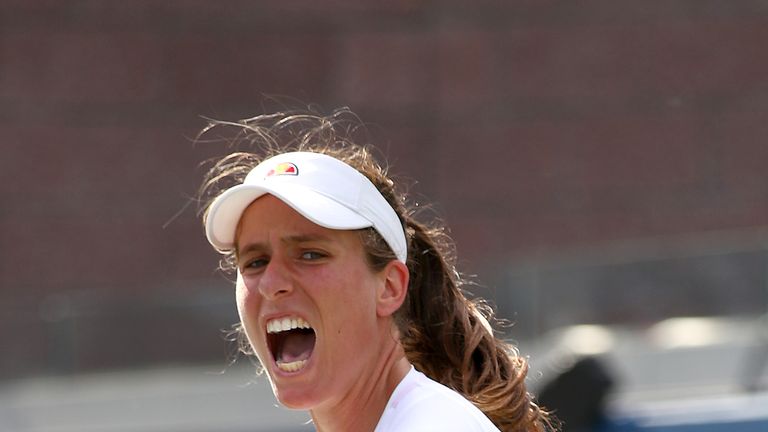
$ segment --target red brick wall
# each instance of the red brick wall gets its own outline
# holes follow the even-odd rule
[[[199,162],[225,150],[190,141],[204,124],[201,115],[230,119],[259,114],[264,94],[292,97],[330,109],[348,104],[368,123],[397,171],[418,181],[415,191],[428,197],[453,229],[462,260],[472,269],[494,272],[497,266],[547,250],[628,239],[766,226],[768,218],[768,187],[764,167],[768,157],[768,60],[764,47],[768,34],[768,11],[761,2],[688,1],[665,3],[593,1],[570,5],[547,2],[396,2],[228,1],[6,1],[0,2],[0,218],[0,344],[16,353],[0,359],[0,368],[9,375],[64,364],[63,368],[112,367],[144,362],[221,358],[221,345],[213,323],[224,325],[235,318],[227,303],[212,312],[192,304],[174,321],[167,312],[192,296],[226,298],[226,284],[214,272],[215,255],[207,248],[193,206],[181,211],[200,181]],[[52,295],[62,295],[72,303],[75,342],[61,342],[61,318],[48,325]]]

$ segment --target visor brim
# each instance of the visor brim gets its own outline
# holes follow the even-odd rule
[[[325,228],[340,230],[350,230],[366,228],[373,226],[372,222],[340,203],[331,198],[306,187],[289,184],[278,184],[269,186],[241,184],[233,187],[218,196],[210,206],[206,219],[206,234],[210,243],[219,250],[232,250],[235,246],[235,236],[237,227],[244,211],[257,199],[267,194],[273,195],[288,205],[304,217],[314,223]]]

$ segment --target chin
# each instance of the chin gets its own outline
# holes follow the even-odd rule
[[[281,390],[273,388],[275,396],[279,403],[286,408],[294,410],[310,410],[317,405],[306,393],[296,389],[287,389]]]

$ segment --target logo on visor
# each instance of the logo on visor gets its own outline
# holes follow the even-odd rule
[[[298,175],[298,168],[295,164],[288,162],[283,162],[278,164],[275,168],[272,169],[267,172],[266,177],[281,175]]]

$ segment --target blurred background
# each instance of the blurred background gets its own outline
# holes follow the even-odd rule
[[[277,108],[268,97],[314,104],[323,112],[347,105],[366,122],[377,146],[400,176],[416,182],[412,192],[447,222],[458,245],[460,270],[477,276],[476,293],[490,299],[513,325],[504,332],[532,362],[529,384],[566,422],[566,430],[765,430],[768,426],[768,319],[768,144],[768,1],[409,1],[110,1],[0,0],[0,413],[0,431],[311,431],[304,414],[278,409],[266,382],[246,359],[229,366],[233,348],[223,335],[237,319],[229,278],[216,271],[218,257],[205,241],[194,198],[203,173],[199,163],[228,152],[222,145],[193,142],[208,117],[233,121]]]

